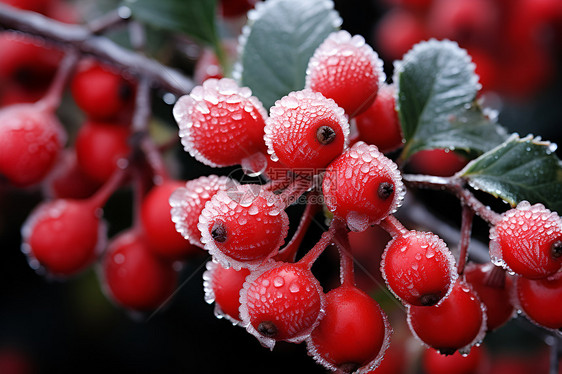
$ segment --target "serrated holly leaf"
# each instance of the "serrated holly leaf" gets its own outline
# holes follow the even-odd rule
[[[218,36],[215,23],[216,0],[125,0],[124,4],[128,6],[132,11],[134,17],[150,25],[170,31],[183,33],[199,40],[204,43],[215,45],[218,43]]]
[[[514,206],[521,201],[526,200],[532,203],[542,203],[550,209],[562,213],[562,163],[555,153],[555,145],[548,142],[544,142],[530,136],[523,138],[513,134],[507,141],[472,161],[461,171],[457,175],[465,179],[472,187],[486,192],[502,199]]]
[[[253,94],[260,99],[266,108],[273,106],[276,101],[291,92],[303,89],[305,84],[305,75],[308,62],[316,49],[332,31],[336,31],[341,23],[339,15],[333,8],[333,2],[329,0],[269,0],[263,3],[258,3],[255,10],[250,12],[248,23],[244,29],[240,41],[241,53],[234,70],[234,76],[240,85],[248,87],[252,90]]]
[[[404,56],[403,60],[396,63],[394,79],[398,86],[397,107],[406,143],[401,157],[406,160],[414,153],[423,149],[441,148],[462,150],[466,153],[479,155],[504,141],[507,136],[505,130],[485,116],[480,109],[472,105],[479,88],[478,78],[474,72],[474,65],[467,53],[454,42],[430,40],[418,44]]]

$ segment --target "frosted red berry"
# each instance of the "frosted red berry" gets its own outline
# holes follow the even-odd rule
[[[401,147],[403,143],[401,128],[395,105],[396,85],[391,85],[383,84],[379,89],[376,99],[366,110],[355,118],[356,124],[360,139],[368,144],[375,145],[382,152],[389,152]]]
[[[212,176],[203,176],[193,180],[188,181],[185,185],[175,190],[170,196],[169,203],[171,207],[171,218],[175,225],[176,230],[193,245],[203,248],[204,245],[201,241],[201,233],[198,228],[199,218],[207,202],[220,190],[225,190],[230,187],[234,188],[238,185],[235,181],[223,176],[210,175]]]
[[[38,206],[27,219],[22,228],[22,236],[23,240],[22,251],[28,255],[30,264],[33,268],[42,269],[55,276],[67,276],[75,274],[83,270],[92,263],[105,244],[106,232],[105,225],[101,220],[97,208],[87,201],[59,199]]]
[[[320,172],[333,160],[341,154],[347,144],[349,133],[349,125],[343,110],[336,105],[334,101],[325,97],[321,94],[307,89],[291,93],[276,102],[270,110],[270,116],[266,123],[264,139],[271,157],[274,161],[279,161],[300,174],[312,174]]]
[[[371,225],[376,224],[393,212],[400,206],[405,192],[400,173],[395,163],[386,157],[374,146],[370,146],[362,142],[358,142],[330,164],[326,171],[323,183],[323,191],[328,209],[337,216],[345,220],[349,228],[354,231],[363,231]]]
[[[439,305],[431,306],[408,306],[408,322],[411,332],[424,343],[444,354],[452,354],[457,350],[462,353],[467,353],[473,345],[477,344],[483,339],[486,329],[486,321],[485,306],[481,303],[476,294],[463,280],[458,279],[448,297],[443,300]]]
[[[276,341],[286,341],[296,343],[304,341],[318,324],[323,315],[325,304],[325,298],[321,286],[307,266],[297,263],[274,263],[250,274],[246,281],[240,297],[241,302],[240,313],[243,323],[249,332],[258,338],[262,345],[273,349]]]
[[[381,264],[381,271],[389,288],[400,300],[411,305],[424,306],[436,305],[448,295],[456,281],[457,275],[454,258],[445,243],[436,235],[431,233],[415,231],[407,231],[391,240],[383,253]]]
[[[279,197],[272,192],[263,189],[258,185],[241,185],[235,189],[224,191],[218,191],[205,206],[199,219],[198,227],[201,232],[201,241],[209,252],[221,263],[226,266],[255,268],[277,254],[288,232],[289,221],[282,202]]]
[[[224,317],[236,324],[241,320],[239,313],[240,303],[240,292],[247,277],[250,273],[249,269],[243,268],[237,270],[233,268],[225,268],[215,261],[208,261],[206,267],[207,269],[203,276],[204,282],[205,300],[209,303],[215,303],[215,315],[219,318]]]
[[[171,262],[156,257],[149,249],[141,232],[133,230],[124,232],[113,238],[102,261],[102,267],[101,272],[103,285],[109,298],[124,308],[142,311],[155,309],[163,305],[172,294],[177,281],[177,274]]]
[[[35,104],[20,104],[8,107],[0,110],[0,174],[7,178],[13,184],[20,187],[32,185],[42,181],[52,169],[56,162],[66,140],[66,132],[51,109],[45,107],[40,103]]]
[[[343,285],[326,293],[326,302],[325,315],[306,341],[309,353],[315,360],[329,369],[334,370],[340,369],[346,372],[354,372],[359,369],[370,370],[378,366],[389,344],[391,332],[390,325],[385,314],[379,305],[368,295],[355,287],[347,285]]]
[[[426,374],[449,374],[453,373],[458,374],[477,374],[486,372],[487,364],[487,359],[485,351],[483,347],[479,346],[477,347],[473,347],[467,355],[461,355],[458,351],[451,355],[445,355],[441,354],[436,350],[432,348],[428,348],[423,352],[422,359],[422,365]]]
[[[185,150],[199,161],[209,166],[218,167],[241,164],[243,160],[256,153],[262,153],[266,150],[263,144],[264,127],[267,113],[259,100],[253,96],[250,89],[246,87],[239,87],[231,78],[211,79],[204,82],[202,86],[195,87],[189,95],[183,96],[176,103],[173,110],[174,117],[179,127],[179,135]]]
[[[306,72],[306,83],[305,87],[321,93],[326,97],[333,99],[352,118],[367,109],[375,99],[380,85],[386,78],[382,68],[383,64],[374,50],[367,44],[362,36],[358,35],[351,36],[347,31],[342,30],[330,34],[326,39],[316,50],[310,60]]]
[[[558,330],[562,328],[562,273],[559,273],[549,278],[533,280],[522,277],[517,277],[515,281],[514,291],[514,302],[519,310],[521,310],[530,320],[539,325],[546,328]]]
[[[523,201],[514,208],[502,214],[500,220],[490,229],[490,254],[494,263],[503,267],[510,271],[532,279],[546,278],[562,269],[562,220],[556,212],[552,212],[540,204],[531,205],[528,201]]]
[[[171,259],[180,259],[196,252],[197,248],[187,240],[176,230],[175,225],[171,218],[170,206],[168,201],[172,193],[179,188],[185,186],[185,181],[167,180],[161,184],[153,187],[144,198],[141,205],[141,220],[149,247],[156,255]]]

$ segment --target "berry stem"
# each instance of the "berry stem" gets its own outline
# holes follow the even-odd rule
[[[65,87],[74,70],[79,59],[79,54],[72,50],[69,50],[64,57],[48,90],[44,97],[37,104],[43,106],[45,110],[54,111],[60,104]]]
[[[284,204],[284,208],[289,206],[296,202],[298,198],[310,188],[312,184],[311,181],[301,177],[296,177],[291,183],[284,191],[279,194],[279,197]]]
[[[129,167],[122,168],[118,166],[110,178],[96,191],[96,193],[86,200],[91,204],[94,209],[102,208],[106,203],[111,196],[122,184],[125,179],[129,173]]]
[[[402,224],[395,216],[391,215],[390,215],[383,219],[380,223],[380,227],[382,228],[390,234],[393,238],[399,236],[407,231],[407,230]]]
[[[355,286],[355,281],[353,260],[348,235],[349,232],[345,224],[340,219],[334,218],[335,231],[334,242],[338,247],[340,258],[340,280],[342,285]]]
[[[100,17],[88,22],[87,26],[93,34],[99,35],[117,28],[123,26],[126,22],[130,20],[132,13],[128,7],[119,7],[119,8],[105,14]]]
[[[299,263],[311,268],[316,259],[320,256],[328,245],[332,242],[334,235],[334,227],[335,226],[331,225],[328,231],[323,233],[320,239],[310,251],[304,256],[299,261]]]
[[[462,218],[460,234],[461,234],[459,246],[459,257],[457,267],[457,273],[462,276],[468,257],[468,249],[470,242],[474,212],[467,206],[463,204],[462,211]]]

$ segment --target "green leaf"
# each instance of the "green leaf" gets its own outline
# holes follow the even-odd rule
[[[467,180],[472,187],[479,189],[504,200],[513,206],[525,199],[531,203],[542,203],[550,209],[562,213],[562,163],[555,153],[556,145],[529,136],[522,138],[514,134],[507,141],[472,161],[463,169],[457,175]]]
[[[275,101],[293,91],[304,89],[305,83],[305,75],[308,62],[316,49],[330,33],[336,31],[341,23],[339,15],[333,8],[333,2],[329,0],[269,0],[263,3],[258,3],[255,11],[250,11],[248,23],[244,29],[241,39],[241,54],[234,70],[234,76],[240,85],[248,87],[252,90],[253,94],[260,99],[266,108],[273,106]]]
[[[397,107],[406,144],[401,157],[406,160],[414,153],[423,149],[443,148],[461,150],[466,153],[480,155],[505,140],[507,136],[505,130],[487,117],[473,102],[479,88],[478,78],[474,71],[474,65],[467,53],[454,42],[430,40],[418,44],[404,56],[403,60],[396,63],[394,77],[398,88]]]
[[[125,0],[123,3],[131,9],[134,17],[150,25],[170,31],[183,33],[197,39],[202,42],[207,44],[216,45],[219,41],[215,23],[216,0]]]

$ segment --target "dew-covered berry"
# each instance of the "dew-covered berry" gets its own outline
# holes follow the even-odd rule
[[[323,191],[328,209],[337,216],[345,220],[352,231],[363,231],[371,225],[376,224],[393,212],[401,205],[405,191],[397,165],[377,150],[376,146],[368,145],[363,142],[358,142],[330,164],[326,171],[323,184]]]
[[[428,232],[408,231],[394,238],[387,246],[383,254],[381,265],[381,272],[390,290],[401,300],[405,303],[420,306],[429,306],[438,304],[451,290],[457,278],[454,258],[445,243],[436,235]]]
[[[352,118],[367,109],[374,101],[380,85],[386,79],[382,67],[384,63],[360,35],[351,36],[347,31],[342,30],[330,34],[326,39],[316,50],[309,62],[306,73],[306,83],[305,87],[321,93],[326,97],[333,99]]]
[[[177,231],[186,239],[194,245],[203,249],[204,245],[201,241],[201,233],[197,227],[201,213],[204,208],[206,203],[220,190],[225,190],[230,187],[236,188],[237,182],[226,177],[222,176],[211,175],[211,176],[203,176],[185,183],[185,186],[178,188],[170,195],[169,202],[171,209],[171,216]]]
[[[318,324],[323,315],[325,306],[325,298],[322,288],[307,266],[299,263],[272,263],[250,274],[245,283],[240,298],[241,303],[240,312],[243,324],[251,334],[257,337],[261,344],[273,350],[276,341],[286,341],[296,343],[304,341]]]
[[[523,312],[525,316],[538,325],[551,329],[562,329],[562,272],[545,279],[539,279],[535,280],[522,277],[517,277],[515,281],[514,292],[514,302],[519,310]]]
[[[314,174],[319,172],[342,153],[347,144],[349,133],[349,125],[342,108],[338,107],[333,100],[325,97],[321,94],[307,89],[291,93],[276,102],[270,110],[270,116],[266,122],[264,139],[273,160],[279,161],[300,174]]]
[[[235,189],[224,191],[218,191],[205,206],[199,219],[198,227],[201,232],[201,241],[209,252],[221,263],[226,266],[255,268],[277,254],[288,232],[289,221],[283,203],[279,197],[272,192],[263,189],[258,185],[242,185]]]
[[[354,372],[359,369],[366,370],[371,370],[378,366],[390,341],[391,329],[385,314],[377,302],[368,295],[354,286],[343,285],[326,293],[326,306],[325,315],[306,341],[309,353],[315,360],[329,369],[334,370],[340,369],[346,372]]]
[[[510,271],[531,279],[545,278],[554,274],[562,269],[562,220],[558,214],[549,210],[542,204],[532,204],[524,200],[515,207],[502,214],[501,219],[490,229],[490,254],[494,263],[501,266]]]
[[[482,341],[486,330],[486,319],[485,306],[481,303],[476,294],[463,280],[457,279],[451,293],[439,305],[429,306],[408,306],[408,322],[411,332],[424,343],[444,354],[452,354],[457,350],[461,353],[467,353],[472,346]]]
[[[257,153],[265,152],[263,141],[264,129],[267,113],[260,101],[252,95],[251,90],[246,87],[239,87],[234,80],[228,78],[218,79],[210,79],[204,82],[202,86],[195,87],[189,95],[182,96],[174,106],[173,113],[179,128],[179,135],[185,150],[199,161],[209,166],[220,167],[241,164],[243,160]]]

